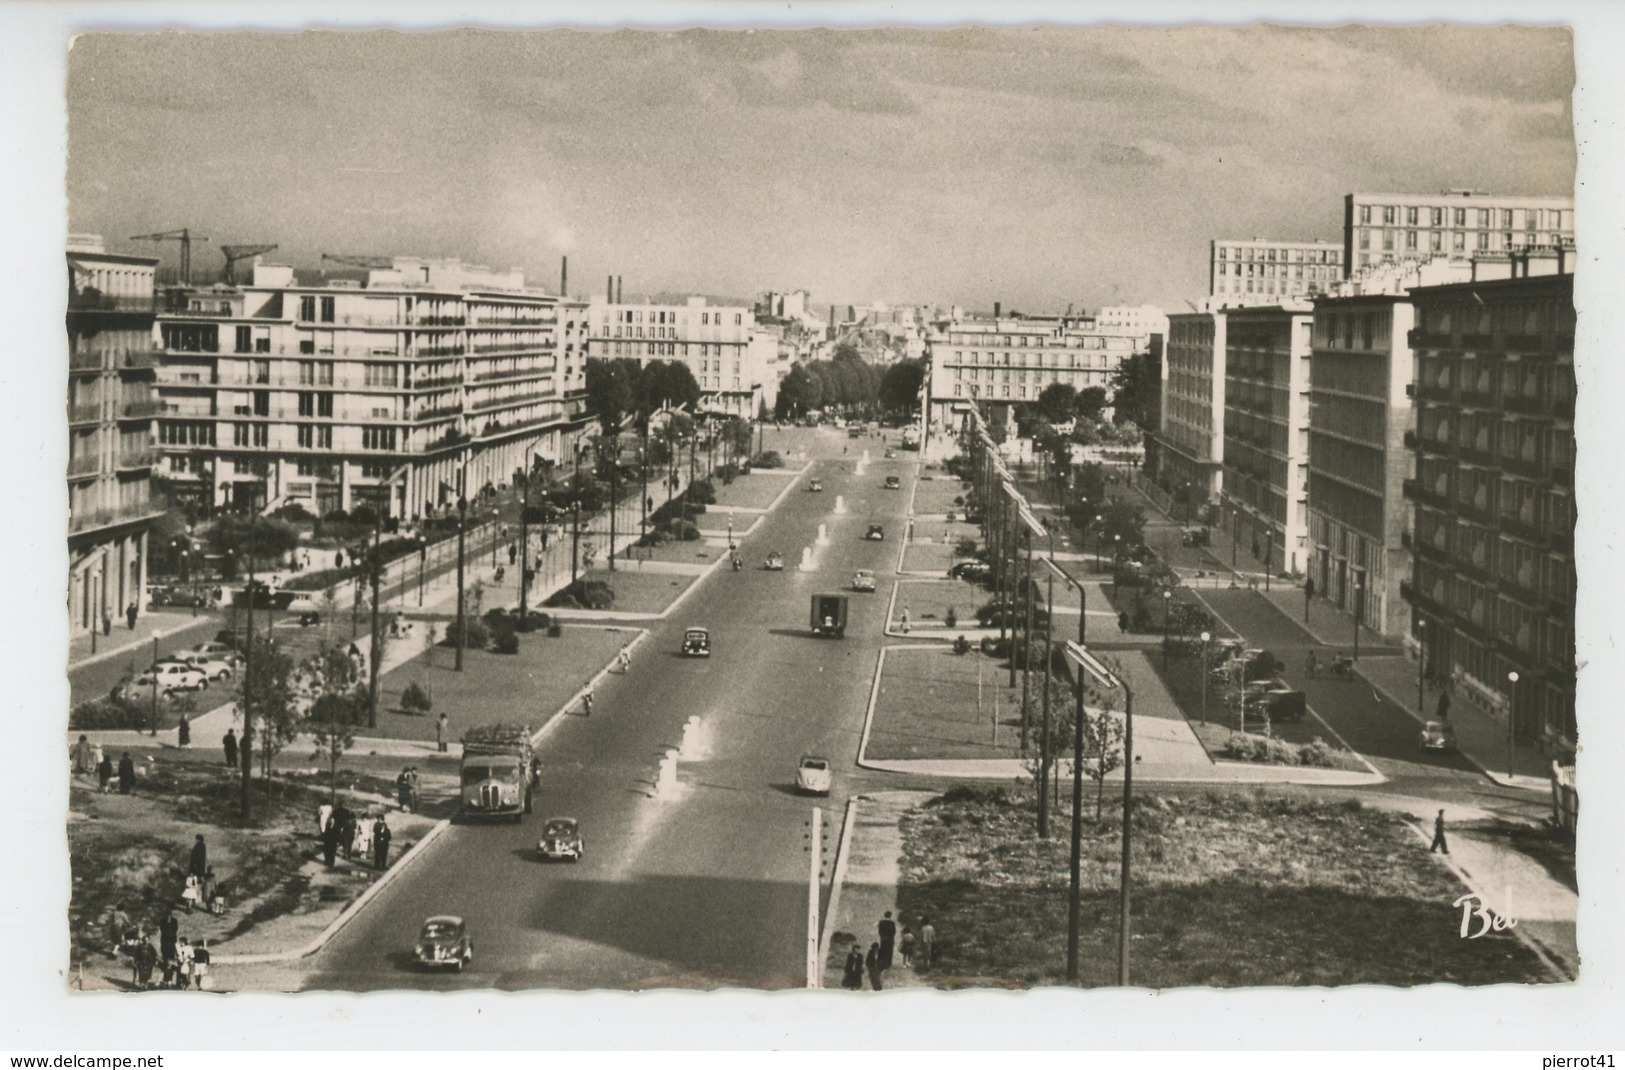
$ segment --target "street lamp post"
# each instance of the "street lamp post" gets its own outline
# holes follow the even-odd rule
[[[1509,780],[1515,775],[1514,757],[1515,733],[1516,685],[1520,678],[1519,672],[1515,671],[1508,671],[1507,678],[1509,684],[1507,696],[1507,767]]]
[[[1201,723],[1205,728],[1206,722],[1208,682],[1209,645],[1211,638],[1211,633],[1204,630],[1200,636],[1203,646],[1203,655],[1200,667],[1200,673],[1202,682],[1201,703]]]
[[[1169,670],[1169,651],[1170,645],[1169,640],[1170,628],[1169,630],[1172,595],[1172,589],[1164,588],[1162,596],[1164,602],[1163,657],[1165,675]]]
[[[495,569],[498,561],[499,526],[500,508],[493,508],[492,513],[492,526],[491,530],[492,544],[492,568]]]
[[[1270,591],[1271,577],[1271,560],[1273,544],[1273,527],[1266,528],[1265,548],[1263,565],[1266,594]]]
[[[1121,549],[1121,533],[1114,534],[1113,583],[1113,596],[1116,597],[1118,593],[1118,575],[1120,571]]]
[[[1359,658],[1359,647],[1361,619],[1363,615],[1364,593],[1364,575],[1363,570],[1356,569],[1354,574],[1355,592],[1355,608],[1353,630],[1353,644],[1352,661],[1357,662]]]
[[[420,531],[415,538],[418,544],[419,566],[419,576],[417,604],[420,609],[424,603],[424,587],[427,541],[426,536]]]
[[[612,435],[607,448],[610,462],[611,488],[609,508],[610,522],[609,544],[607,557],[609,570],[612,572],[616,570],[615,557],[617,542],[618,483],[619,451],[618,433]]]
[[[1423,717],[1425,700],[1424,690],[1425,678],[1426,652],[1425,630],[1427,625],[1427,621],[1419,617],[1416,623],[1416,630],[1418,645],[1417,702],[1417,713],[1419,718]]]
[[[1232,570],[1234,574],[1238,566],[1240,512],[1238,507],[1232,506],[1230,510],[1232,537]]]
[[[457,579],[456,636],[454,670],[461,673],[464,669],[466,600],[465,595],[465,566],[466,534],[468,503],[466,496],[466,468],[459,471],[458,525],[457,546]]]

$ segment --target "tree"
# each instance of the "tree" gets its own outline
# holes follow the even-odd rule
[[[261,564],[278,561],[300,544],[299,528],[285,522],[267,518],[245,518],[227,515],[220,517],[207,532],[205,541],[211,551],[224,557],[230,562]]]
[[[1023,763],[1040,789],[1055,792],[1061,758],[1070,751],[1073,734],[1072,724],[1075,711],[1075,699],[1069,681],[1046,671],[1035,676],[1023,709],[1022,724],[1026,726],[1025,746],[1029,752]],[[1043,696],[1046,687],[1049,694],[1049,730],[1047,736],[1044,731]],[[1040,758],[1047,755],[1047,767],[1040,768]]]
[[[1143,428],[1157,427],[1161,392],[1161,370],[1160,359],[1152,353],[1137,353],[1122,361],[1112,376],[1114,423],[1131,422]]]
[[[358,659],[352,658],[345,647],[335,644],[324,649],[305,663],[304,674],[312,699],[308,719],[316,749],[312,758],[328,762],[330,778],[330,801],[336,802],[336,770],[343,755],[354,743],[354,726],[365,719],[368,709],[368,692]]]
[[[1074,410],[1077,416],[1087,421],[1098,421],[1109,400],[1106,390],[1099,386],[1089,386],[1077,393]]]
[[[272,758],[297,736],[300,715],[298,690],[293,661],[270,636],[257,635],[249,652],[244,671],[237,681],[237,701],[239,708],[250,710],[255,720],[255,738],[264,776],[269,777]]]
[[[611,432],[619,428],[626,413],[635,407],[633,376],[637,366],[626,360],[596,358],[587,361],[584,370],[588,410],[596,414],[604,431]]]
[[[923,361],[904,359],[888,367],[881,377],[878,396],[882,408],[888,412],[914,412],[918,406],[918,397],[925,373]]]
[[[677,361],[652,361],[641,368],[631,386],[632,402],[640,412],[651,413],[663,408],[675,408],[694,405],[699,401],[701,391],[688,365]]]
[[[1036,406],[1039,416],[1051,423],[1060,423],[1075,417],[1078,396],[1075,388],[1069,384],[1057,382],[1047,385],[1037,398]]]
[[[1098,515],[1102,516],[1102,537],[1105,545],[1115,544],[1127,549],[1142,545],[1145,520],[1143,511],[1128,501],[1121,499],[1112,499]]]
[[[1122,765],[1125,723],[1123,718],[1114,716],[1112,695],[1105,695],[1097,707],[1084,706],[1084,760],[1083,771],[1097,784],[1097,823],[1102,820],[1104,791],[1104,783],[1107,776]]]

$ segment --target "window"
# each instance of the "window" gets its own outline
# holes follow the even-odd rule
[[[233,446],[248,446],[250,439],[250,425],[245,423],[235,423],[232,425],[233,431]]]
[[[1406,225],[1413,226],[1417,225],[1419,216],[1419,209],[1413,206],[1406,209]]]
[[[300,296],[299,303],[299,319],[305,321],[314,321],[316,317],[316,304],[314,295]]]
[[[315,407],[315,394],[311,392],[302,392],[297,395],[297,414],[302,417],[309,417],[314,415]]]
[[[365,369],[365,385],[371,387],[394,387],[398,385],[397,366],[392,364],[368,364]]]
[[[330,323],[336,321],[336,315],[335,298],[326,296],[322,296],[320,300],[321,321]]]
[[[1409,251],[1415,251],[1417,248],[1417,231],[1413,230],[1407,230],[1405,238],[1405,248]]]
[[[317,396],[316,415],[322,418],[332,418],[334,414],[333,401],[333,396],[330,394],[322,394]]]
[[[1432,208],[1430,211],[1430,225],[1434,227],[1443,226],[1444,212],[1443,208]]]
[[[1371,221],[1371,206],[1367,205],[1361,205],[1359,212],[1359,222],[1362,224],[1369,224]]]
[[[252,332],[249,326],[244,325],[235,327],[235,353],[247,353],[252,351]]]
[[[1514,214],[1512,209],[1503,209],[1501,215],[1501,224],[1503,228],[1511,228],[1514,224]]]
[[[1452,234],[1452,251],[1457,253],[1465,251],[1465,233],[1461,231],[1454,231]]]
[[[1386,229],[1382,231],[1382,249],[1386,252],[1391,252],[1394,248],[1394,231]]]
[[[311,425],[297,425],[297,445],[303,449],[315,449],[315,427]],[[308,472],[300,471],[299,475],[308,475]]]
[[[390,428],[366,427],[363,431],[363,448],[370,450],[393,451],[395,447],[396,437],[396,429]]]
[[[1436,253],[1442,251],[1442,242],[1443,236],[1442,232],[1436,231],[1431,231],[1429,237],[1429,251]]]
[[[1394,225],[1397,221],[1397,209],[1393,206],[1385,206],[1383,209],[1383,223],[1386,225]]]
[[[1458,227],[1463,227],[1467,225],[1467,210],[1464,208],[1454,208],[1453,219],[1454,225]]]
[[[1370,230],[1363,229],[1358,232],[1358,247],[1363,250],[1370,248],[1370,240],[1371,234]]]

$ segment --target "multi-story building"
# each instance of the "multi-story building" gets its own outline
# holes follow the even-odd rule
[[[150,340],[155,311],[155,258],[106,253],[99,236],[72,235],[67,248],[69,296],[66,323],[69,344],[67,411],[69,446],[67,481],[70,509],[68,535],[69,566],[68,597],[71,628],[77,633],[100,628],[109,620],[122,618],[129,604],[144,610],[149,525],[164,509],[151,498],[155,373]]]
[[[1524,276],[1489,281],[1481,269],[1473,282],[1413,289],[1408,296],[1415,307],[1415,476],[1403,488],[1415,506],[1413,578],[1406,587],[1428,672],[1453,676],[1459,695],[1504,718],[1510,705],[1516,737],[1570,755],[1575,741],[1574,336],[1573,275],[1531,276],[1527,261]]]
[[[1200,515],[1201,506],[1219,496],[1223,486],[1225,385],[1226,373],[1226,313],[1179,313],[1167,317],[1168,340],[1165,348],[1163,390],[1160,427],[1155,431],[1158,479],[1170,492],[1177,492],[1188,501],[1190,516]]]
[[[160,314],[155,330],[162,412],[157,430],[163,475],[173,499],[205,513],[219,507],[262,511],[297,502],[318,515],[368,502],[396,517],[426,516],[490,485],[504,484],[532,453],[556,462],[568,457],[584,416],[585,305],[526,288],[519,272],[496,273],[453,260],[395,259],[390,268],[373,268],[364,279],[302,285],[289,268],[257,264],[252,285],[176,292],[173,310]]]
[[[1272,572],[1301,572],[1307,560],[1306,473],[1308,454],[1308,402],[1312,314],[1288,308],[1245,308],[1227,312],[1225,334],[1222,465],[1222,520],[1234,540],[1253,549]]]
[[[926,355],[929,361],[928,433],[935,435],[940,429],[957,433],[967,399],[1011,408],[1034,403],[1047,386],[1060,382],[1080,391],[1096,386],[1110,393],[1112,377],[1125,358],[1161,348],[1161,335],[1141,330],[1098,327],[1093,318],[1027,317],[938,322],[927,339]]]
[[[1575,241],[1572,197],[1502,196],[1462,190],[1448,190],[1436,194],[1352,193],[1345,196],[1343,258],[1344,274],[1388,260],[1421,259],[1438,256],[1468,262],[1475,254],[1511,252],[1526,249],[1572,247]]]
[[[742,306],[710,306],[704,297],[690,297],[684,305],[613,303],[595,297],[588,310],[588,354],[595,358],[633,359],[642,364],[657,360],[680,361],[689,367],[701,391],[700,411],[754,420],[763,402],[771,409],[776,399],[778,340],[774,334],[758,327],[752,310]]]
[[[1210,286],[1206,306],[1210,309],[1253,306],[1277,306],[1311,298],[1328,291],[1345,273],[1344,253],[1329,241],[1286,241],[1255,238],[1247,240],[1217,239],[1210,242]]]

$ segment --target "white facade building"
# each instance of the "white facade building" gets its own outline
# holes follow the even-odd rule
[[[745,306],[710,306],[704,297],[692,297],[683,305],[613,303],[595,297],[588,310],[588,354],[595,358],[636,360],[642,365],[654,360],[680,361],[689,367],[701,391],[699,410],[754,420],[762,403],[771,409],[777,397],[779,343],[776,335],[758,326],[753,311]]]

